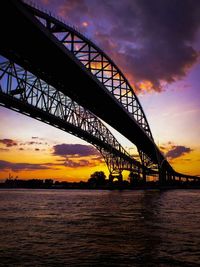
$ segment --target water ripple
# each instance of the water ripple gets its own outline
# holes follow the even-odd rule
[[[158,267],[179,266],[187,267],[194,266],[200,266],[200,195],[197,190],[149,191],[125,191],[63,190],[0,190],[0,266],[103,266],[154,266]]]

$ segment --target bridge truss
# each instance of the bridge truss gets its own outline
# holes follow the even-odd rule
[[[42,80],[13,62],[4,58],[1,58],[0,67],[0,105],[2,105],[29,116],[37,119],[68,132],[87,141],[95,146],[101,153],[109,169],[111,178],[115,176],[122,180],[121,172],[124,170],[129,170],[133,172],[142,173],[143,171],[143,165],[129,155],[99,118],[89,111],[76,103],[76,102]],[[149,173],[149,171],[146,167],[146,172]]]

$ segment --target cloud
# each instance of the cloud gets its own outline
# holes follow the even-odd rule
[[[65,158],[67,159],[63,162],[64,163],[59,165],[65,165],[63,166],[70,168],[88,167],[94,167],[99,165],[103,163],[104,163],[103,159],[99,157],[100,158],[93,158],[88,160],[84,159],[79,159],[77,160],[73,158],[74,159]]]
[[[186,154],[191,152],[192,150],[191,148],[183,146],[175,146],[175,145],[164,155],[167,157],[171,159],[177,158],[182,156]]]
[[[72,1],[67,1],[69,2],[64,1],[60,1],[61,3],[58,7],[58,15],[62,17],[66,18],[66,15],[70,17],[73,22],[77,22],[75,23],[80,25],[83,14],[88,14],[89,10],[88,4],[83,0],[74,0]],[[84,23],[84,20],[83,21]]]
[[[32,136],[31,139],[38,140],[43,140],[45,139],[37,136]]]
[[[161,150],[165,150],[165,146],[161,146],[159,147]]]
[[[57,156],[66,157],[66,156],[73,157],[84,157],[96,155],[99,156],[99,152],[93,147],[91,145],[73,144],[60,144],[58,145],[54,145],[53,148],[53,154]]]
[[[40,151],[40,149],[39,148],[35,148],[35,151]]]
[[[32,145],[36,144],[39,145],[37,144],[42,144],[42,142],[32,141],[30,141],[24,144]]]
[[[200,1],[180,0],[181,1],[156,0],[152,1],[146,0],[128,0],[118,1],[112,0],[108,1],[104,0],[100,1],[80,0],[74,0],[72,1],[60,1],[57,11],[59,15],[67,19],[74,24],[80,27],[83,32],[89,33],[93,40],[110,55],[135,86],[136,90],[149,90],[162,91],[165,84],[173,82],[180,79],[186,75],[188,70],[197,62],[199,52],[195,49],[194,44],[197,33],[200,26]],[[87,27],[83,27],[83,22],[87,22]]]
[[[0,151],[6,152],[10,150],[6,148],[0,148]]]
[[[53,167],[56,165],[52,163],[45,163],[41,164],[33,163],[15,163],[7,161],[1,160],[0,161],[0,170],[6,170],[19,171],[29,171],[40,170],[53,169],[57,169]]]
[[[17,142],[11,139],[0,139],[0,143],[6,146],[6,147],[10,147],[17,146]]]
[[[70,159],[66,159],[64,163],[64,166],[72,168],[85,167],[91,166],[91,162],[87,160],[82,160],[84,159],[77,161],[75,161]],[[92,166],[94,166],[93,163]]]
[[[96,161],[98,161],[100,163],[105,163],[105,162],[102,155],[100,153],[99,155],[92,157],[91,160]]]
[[[0,144],[2,144],[8,148],[19,146],[24,146],[41,145],[47,145],[48,143],[46,142],[44,143],[39,140],[43,140],[42,139],[38,137],[34,137],[33,135],[32,139],[37,141],[29,141],[21,142],[21,143],[15,140],[6,138],[2,139],[0,139]],[[8,149],[7,150],[4,148],[0,148],[1,151],[8,151]],[[19,150],[23,150],[26,148],[18,147]],[[40,149],[38,148],[34,150],[38,151]]]
[[[50,2],[50,0],[41,0],[41,1],[44,5],[48,5]]]
[[[97,166],[103,163],[104,163],[104,161],[100,153],[95,148],[90,145],[74,144],[61,144],[57,145],[53,145],[53,155],[58,156],[62,158],[55,160],[58,161],[60,166],[64,166],[70,168],[88,167],[92,167]]]
[[[49,143],[46,142],[44,143],[40,141],[27,141],[19,144],[22,145],[43,145],[43,144],[47,145]],[[36,138],[31,137],[33,138],[31,139],[40,139],[35,137]]]

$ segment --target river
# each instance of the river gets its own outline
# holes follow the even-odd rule
[[[132,191],[68,190],[44,190],[12,189],[8,190],[2,189],[0,193],[0,266],[78,266],[137,266],[147,266],[166,267],[171,266],[200,266],[200,190],[171,190],[167,191],[151,190]]]

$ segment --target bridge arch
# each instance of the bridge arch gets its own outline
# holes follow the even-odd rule
[[[90,143],[96,147],[102,155],[108,167],[111,176],[115,175],[120,178],[123,170],[128,170],[141,172],[142,166],[140,162],[139,162],[129,155],[99,118],[98,118],[92,113],[81,106],[71,99],[42,80],[13,62],[4,58],[1,58],[0,67],[0,105],[4,106],[49,124],[60,129],[68,132]]]
[[[98,80],[118,101],[125,109],[134,119],[151,139],[154,140],[145,114],[137,96],[136,95],[133,88],[128,81],[124,74],[108,55],[90,40],[74,28],[66,24],[52,16],[34,7],[35,6],[26,5],[30,13],[34,15],[43,25],[46,29],[49,32],[57,38],[78,60],[81,64],[95,76]]]

